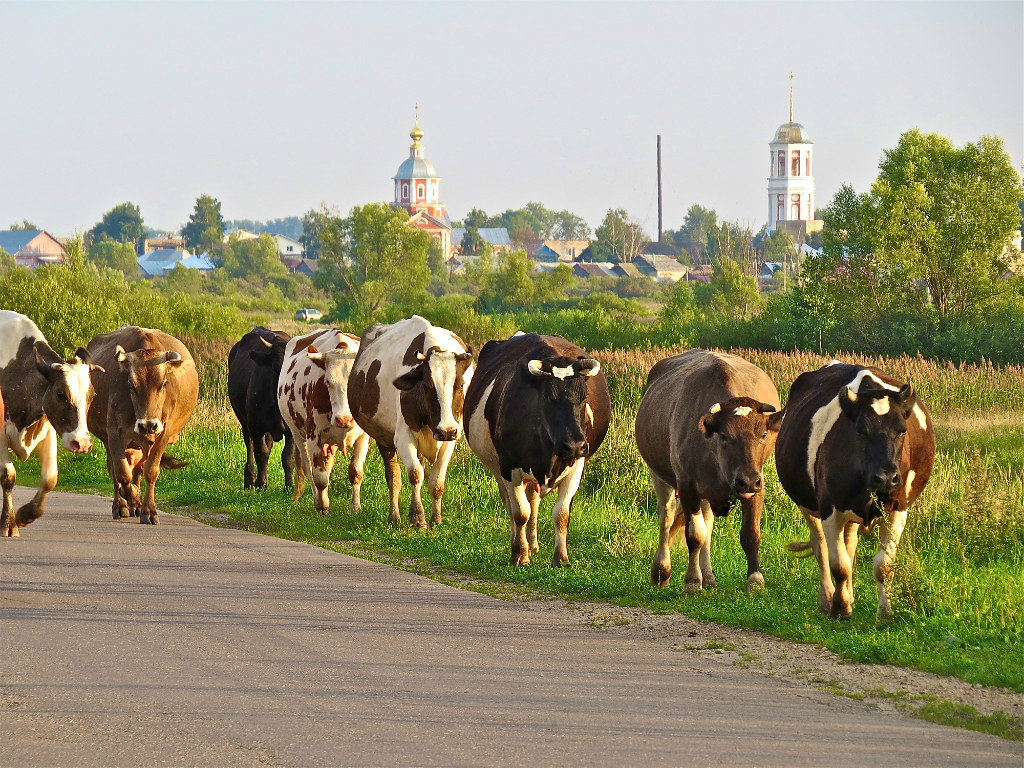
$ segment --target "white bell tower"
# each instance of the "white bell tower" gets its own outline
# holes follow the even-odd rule
[[[793,121],[793,74],[790,73],[789,121],[779,127],[770,145],[770,175],[768,179],[768,231],[774,231],[780,222],[814,222],[814,197],[815,189],[813,173],[813,144],[803,126]]]

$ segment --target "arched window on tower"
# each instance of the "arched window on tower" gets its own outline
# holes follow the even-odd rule
[[[417,187],[417,200],[424,200],[425,196],[424,185],[420,183]]]
[[[801,220],[801,214],[800,195],[791,195],[791,214],[790,219],[796,221]]]
[[[794,150],[792,153],[792,160],[791,175],[796,176],[800,176],[800,154],[799,150]]]
[[[408,201],[409,195],[409,184],[402,184],[402,198],[404,201]]]
[[[784,195],[780,194],[777,197],[777,204],[776,221],[780,221],[784,219]]]
[[[781,149],[778,153],[778,176],[784,176],[785,174],[786,163],[785,156],[785,151]]]

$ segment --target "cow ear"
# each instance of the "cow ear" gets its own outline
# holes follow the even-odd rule
[[[785,410],[772,412],[767,421],[767,429],[772,432],[777,432],[780,430],[785,418]]]
[[[718,429],[719,425],[718,417],[717,413],[705,413],[700,419],[698,423],[698,429],[708,438],[712,437]]]
[[[418,383],[423,379],[423,367],[417,366],[410,371],[395,379],[393,383],[395,387],[401,391],[407,391],[412,389]]]
[[[912,384],[905,384],[899,391],[896,398],[899,403],[904,404],[913,401],[915,393]]]
[[[123,369],[126,367],[127,359],[127,354],[122,346],[118,345],[115,350],[115,357],[121,368]]]
[[[460,362],[472,359],[473,355],[473,350],[471,345],[466,352],[456,354],[455,359]]]
[[[173,367],[181,366],[185,362],[180,353],[174,351],[170,351],[166,353],[165,362]]]
[[[90,353],[85,347],[79,347],[75,353],[75,358],[79,359],[84,364],[88,366],[90,372],[105,372],[104,368],[94,363]]]
[[[327,366],[326,361],[325,354],[318,351],[314,345],[310,345],[307,351],[307,356],[315,365],[325,371]]]
[[[273,361],[273,355],[270,351],[250,350],[249,354],[251,358],[257,365],[264,366],[270,366]]]
[[[768,414],[777,412],[778,410],[774,405],[767,403],[763,403],[757,408],[758,413],[763,414]]]
[[[63,363],[46,343],[37,341],[34,346],[34,350],[35,364],[37,369],[41,374],[50,379],[62,371]]]
[[[856,420],[858,415],[857,400],[857,395],[849,387],[845,386],[840,390],[838,397],[839,403],[842,411],[850,420]]]

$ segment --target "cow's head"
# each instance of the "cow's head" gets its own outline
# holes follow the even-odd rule
[[[862,471],[866,487],[885,502],[901,485],[900,463],[907,429],[907,421],[913,409],[915,398],[913,387],[908,383],[897,390],[862,386],[857,394],[845,386],[837,396],[843,415],[852,422],[856,455],[850,457],[851,463]]]
[[[127,376],[130,396],[136,418],[133,430],[141,436],[154,438],[163,432],[165,425],[162,418],[170,384],[174,381],[186,363],[180,353],[173,351],[142,349],[128,353],[119,345],[114,352],[120,368]]]
[[[709,441],[709,450],[713,455],[720,479],[740,498],[749,498],[764,490],[763,466],[774,449],[775,442],[784,417],[784,412],[777,411],[776,406],[747,397],[735,397],[713,405],[698,421],[698,428]]]
[[[416,408],[437,441],[449,441],[458,439],[462,429],[462,415],[467,371],[472,364],[473,352],[471,348],[464,352],[447,351],[433,345],[424,353],[417,353],[415,357],[417,362],[411,370],[394,380],[394,386],[404,393],[403,401],[415,401]]]
[[[274,372],[276,384],[276,377],[282,367],[287,343],[279,338],[272,342],[267,341],[263,336],[258,336],[261,347],[249,351],[250,358],[259,366],[268,368]]]
[[[598,375],[601,367],[598,360],[584,356],[577,357],[558,356],[544,359],[531,359],[523,362],[523,371],[525,379],[530,385],[540,390],[543,413],[542,419],[547,426],[554,445],[554,452],[557,457],[570,461],[583,457],[589,452],[585,434],[585,403],[588,390],[587,383],[589,378]]]
[[[341,429],[352,429],[356,425],[348,399],[348,383],[358,351],[344,347],[321,352],[311,345],[307,350],[307,355],[314,365],[322,370],[330,401],[331,426]]]
[[[34,353],[37,370],[46,378],[47,384],[42,396],[44,412],[49,422],[60,436],[62,445],[68,450],[77,453],[86,453],[92,448],[92,440],[87,430],[87,413],[94,394],[90,376],[90,371],[103,371],[103,368],[93,363],[89,353],[85,348],[79,347],[71,359],[64,361],[43,341],[37,341],[34,346]]]

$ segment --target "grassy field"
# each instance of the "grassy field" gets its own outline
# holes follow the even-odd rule
[[[569,534],[570,568],[552,569],[551,499],[543,503],[539,535],[542,549],[529,567],[509,568],[508,521],[493,481],[461,441],[449,473],[442,526],[422,533],[387,525],[386,492],[379,457],[372,449],[363,491],[364,510],[356,516],[347,511],[349,492],[345,470],[335,472],[330,515],[316,516],[309,494],[294,504],[284,490],[276,450],[269,491],[248,493],[241,488],[245,452],[223,391],[228,344],[191,340],[190,344],[202,369],[203,395],[192,424],[172,453],[190,462],[185,469],[164,472],[156,491],[162,509],[189,508],[225,513],[234,523],[276,536],[374,553],[387,558],[452,569],[495,584],[496,591],[510,584],[576,598],[675,612],[823,646],[850,660],[905,665],[982,684],[1024,690],[1021,605],[1024,557],[1021,467],[1024,368],[948,365],[911,358],[879,360],[845,357],[871,363],[914,384],[934,415],[940,450],[932,480],[912,512],[897,558],[893,605],[896,619],[886,627],[875,627],[876,597],[871,562],[877,543],[874,533],[863,537],[856,564],[855,613],[849,622],[830,621],[817,612],[817,569],[813,559],[794,559],[783,550],[786,543],[806,537],[802,519],[768,466],[762,552],[766,589],[749,596],[745,590],[745,561],[738,539],[738,513],[718,522],[712,550],[719,587],[688,598],[681,589],[686,547],[674,551],[678,566],[671,586],[658,592],[649,585],[649,568],[658,538],[649,478],[632,438],[632,425],[647,370],[670,350],[622,351],[600,355],[612,389],[613,422],[606,441],[587,469],[574,508]],[[59,489],[109,491],[101,445],[86,457],[62,454]],[[828,361],[819,355],[737,351],[769,372],[785,401],[789,384],[800,373]],[[31,483],[38,469],[33,462],[19,468],[19,483]]]

